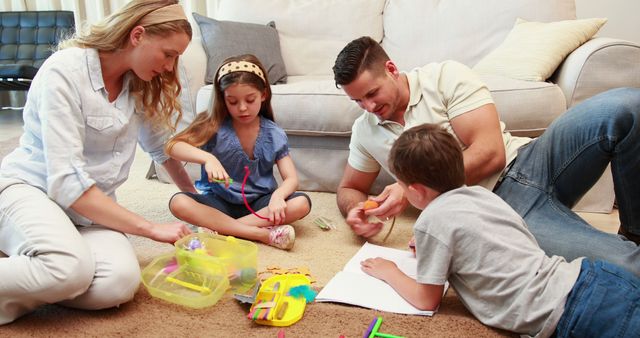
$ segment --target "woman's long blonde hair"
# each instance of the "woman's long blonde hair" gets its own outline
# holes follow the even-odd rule
[[[84,31],[76,33],[70,38],[60,42],[57,48],[58,50],[70,47],[93,48],[101,52],[113,52],[125,47],[128,41],[130,32],[144,16],[162,7],[178,3],[178,0],[133,0],[101,21],[94,24]],[[143,111],[146,119],[155,127],[166,127],[173,131],[182,115],[182,111],[179,99],[181,88],[178,76],[178,60],[176,59],[172,72],[165,72],[149,81],[145,81],[134,75],[130,90],[136,98],[137,109]],[[176,20],[167,22],[145,26],[145,33],[156,36],[163,36],[170,32],[175,33],[186,33],[191,40],[192,30],[188,20]],[[172,117],[175,111],[176,117]]]
[[[181,141],[197,147],[204,145],[219,129],[226,118],[230,115],[225,102],[224,91],[232,85],[237,84],[247,84],[252,86],[265,94],[265,100],[262,102],[259,114],[264,117],[273,121],[274,117],[271,102],[272,93],[269,84],[267,73],[258,58],[250,54],[245,54],[228,58],[221,63],[216,72],[216,79],[212,96],[213,103],[211,112],[206,111],[199,114],[190,125],[167,142],[165,149],[168,154],[172,146]],[[264,76],[264,80],[257,75],[253,73],[241,71],[231,72],[217,79],[221,67],[226,64],[234,61],[245,61],[250,62],[258,66],[261,70]]]

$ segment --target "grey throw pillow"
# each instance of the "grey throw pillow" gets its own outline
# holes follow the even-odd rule
[[[286,72],[281,52],[278,34],[275,28],[275,23],[271,22],[265,25],[227,21],[221,21],[193,13],[194,18],[200,28],[202,39],[202,43],[208,58],[205,82],[213,83],[216,70],[227,57],[243,54],[253,54],[260,60],[267,71],[270,84],[286,83]]]

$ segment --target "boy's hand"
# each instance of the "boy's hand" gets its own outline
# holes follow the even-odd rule
[[[349,211],[345,220],[346,222],[352,229],[355,234],[367,238],[372,237],[379,233],[383,226],[383,222],[369,223],[368,218],[365,214],[364,209],[364,203],[361,202]]]
[[[391,276],[398,273],[400,271],[396,264],[389,260],[382,258],[379,257],[375,258],[369,258],[361,262],[361,269],[366,273],[381,280],[386,282],[389,278]]]
[[[286,214],[286,201],[283,199],[276,196],[272,195],[268,207],[269,212],[268,217],[271,222],[276,225],[280,225],[284,223]]]

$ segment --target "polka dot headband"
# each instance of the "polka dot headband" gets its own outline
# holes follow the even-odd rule
[[[233,61],[223,65],[218,72],[217,81],[219,81],[223,76],[233,72],[248,72],[258,75],[266,84],[266,81],[262,71],[256,64],[246,61]]]

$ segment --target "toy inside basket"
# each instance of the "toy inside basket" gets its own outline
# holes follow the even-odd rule
[[[156,258],[146,267],[142,270],[142,282],[152,296],[174,303],[194,308],[202,308],[214,305],[222,296],[229,287],[229,281],[226,274],[226,270],[223,266],[210,264],[206,269],[201,267],[184,264],[180,264],[173,254],[167,254]]]
[[[257,280],[257,246],[255,243],[230,236],[223,236],[215,234],[205,233],[196,233],[185,237],[175,243],[176,251],[176,257],[179,264],[192,266],[207,269],[211,267],[223,266],[226,270],[226,275],[230,284],[231,291],[235,293],[243,293],[252,288],[255,284]]]

